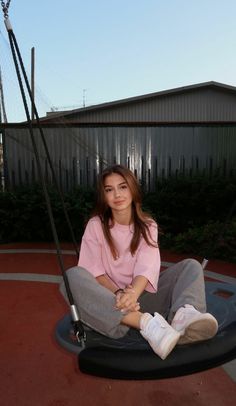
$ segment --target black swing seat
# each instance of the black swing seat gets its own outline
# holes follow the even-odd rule
[[[78,354],[78,361],[80,370],[85,373],[92,375],[116,379],[136,379],[140,380],[149,379],[163,379],[191,374],[215,367],[230,361],[236,357],[236,284],[232,284],[217,282],[206,282],[206,289],[207,305],[208,311],[214,315],[218,321],[219,325],[219,329],[217,334],[213,339],[193,344],[181,345],[177,345],[170,355],[163,361],[153,352],[146,341],[142,337],[138,331],[131,329],[127,335],[120,339],[110,339],[90,329],[85,327],[87,337],[85,349],[82,348],[75,338],[71,324],[71,316],[68,314],[59,321],[56,327],[56,338],[60,345],[72,352]]]

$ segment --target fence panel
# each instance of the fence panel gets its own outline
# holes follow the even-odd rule
[[[95,187],[97,176],[105,166],[115,163],[120,163],[127,166],[134,171],[138,179],[146,190],[154,190],[157,180],[171,176],[192,176],[201,172],[210,177],[216,172],[224,176],[232,176],[236,170],[236,126],[154,126],[150,127],[124,126],[95,126],[48,128],[43,128],[56,176],[61,187],[65,191],[71,190],[77,185],[88,187]],[[18,128],[14,129],[7,129],[5,135],[5,164],[8,186],[13,188],[18,185],[32,183],[38,180],[38,173],[30,138],[27,128]],[[52,183],[52,177],[48,161],[40,137],[39,131],[34,129],[35,137],[39,152],[42,169],[47,182]]]

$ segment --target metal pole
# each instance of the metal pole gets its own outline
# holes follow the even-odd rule
[[[34,109],[35,91],[35,49],[33,46],[31,49],[31,89],[32,95],[31,112],[31,119],[34,120]]]
[[[6,113],[4,97],[3,84],[1,70],[1,66],[0,68],[0,104],[1,118],[0,122],[8,123],[7,122],[7,117]]]
[[[9,184],[9,177],[8,166],[8,162],[6,156],[7,156],[6,151],[6,142],[5,129],[3,129],[2,132],[2,139],[3,157],[3,169],[2,186],[3,190],[9,190],[10,185]]]

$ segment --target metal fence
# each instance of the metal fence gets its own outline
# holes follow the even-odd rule
[[[157,180],[171,176],[193,176],[200,173],[210,176],[217,173],[223,176],[231,176],[236,174],[236,126],[221,126],[160,126],[146,127],[124,126],[45,128],[44,132],[58,182],[64,191],[68,191],[77,186],[94,187],[98,175],[104,167],[113,163],[120,163],[127,166],[134,171],[137,177],[145,189],[149,191],[155,189]],[[38,180],[38,173],[29,135],[27,129],[18,128],[4,131],[4,148],[5,182],[8,187],[13,188],[18,185],[30,184]],[[52,178],[48,160],[45,154],[37,128],[35,131],[35,138],[39,151],[42,169],[47,182],[52,183]]]

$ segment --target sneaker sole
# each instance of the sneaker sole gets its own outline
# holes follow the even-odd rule
[[[188,344],[196,342],[203,341],[213,338],[216,334],[218,329],[218,324],[214,318],[205,318],[207,319],[197,320],[192,322],[185,330],[184,336],[180,336],[178,343],[179,344]]]

